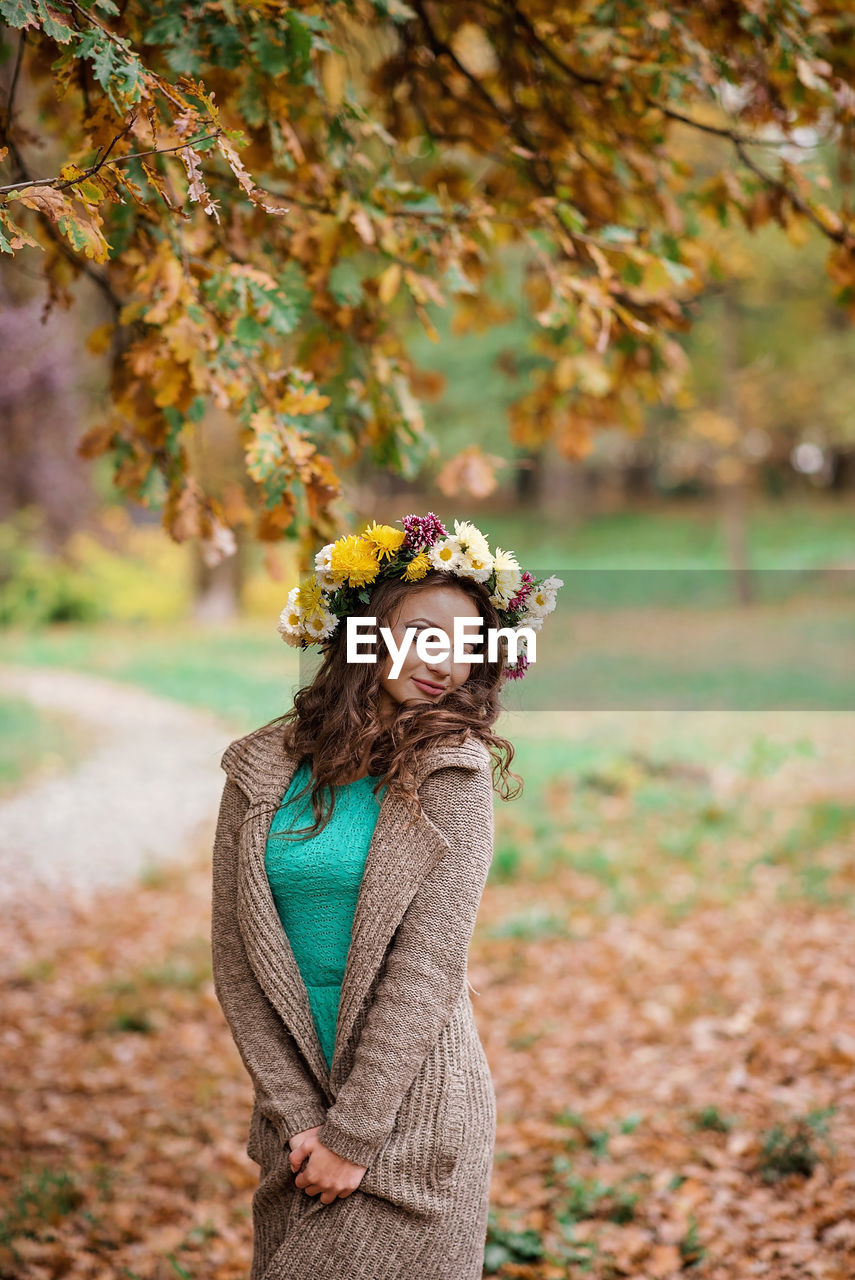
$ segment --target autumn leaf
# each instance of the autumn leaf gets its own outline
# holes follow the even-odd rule
[[[0,208],[0,252],[12,254],[25,245],[36,248],[41,249],[42,245],[14,221],[6,209]]]
[[[440,490],[448,497],[466,495],[481,499],[487,497],[496,490],[498,483],[496,475],[497,470],[508,465],[507,460],[497,455],[484,452],[479,445],[472,445],[461,451],[445,462],[437,474],[436,482]]]
[[[220,219],[215,200],[213,201],[205,184],[199,157],[192,147],[184,147],[178,153],[184,163],[188,178],[188,194],[191,201],[201,202],[206,214],[213,216],[218,223]]]
[[[54,223],[75,249],[88,258],[101,262],[108,258],[110,248],[101,231],[99,215],[75,203],[69,194],[47,185],[35,185],[24,190],[16,197],[21,204],[38,212]]]

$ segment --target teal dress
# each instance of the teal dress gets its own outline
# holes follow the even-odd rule
[[[265,867],[275,905],[304,981],[319,1040],[329,1067],[332,1063],[339,999],[351,936],[352,922],[369,846],[374,832],[384,787],[377,798],[372,792],[378,776],[369,776],[335,787],[335,803],[332,817],[320,835],[287,840],[273,838],[277,833],[312,824],[311,793],[297,801],[292,798],[311,777],[310,761],[305,758],[297,769],[271,825],[265,852]]]

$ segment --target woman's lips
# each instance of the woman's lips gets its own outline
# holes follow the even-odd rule
[[[435,685],[415,678],[412,678],[414,684],[423,691],[431,695],[436,696],[444,692],[444,687]]]

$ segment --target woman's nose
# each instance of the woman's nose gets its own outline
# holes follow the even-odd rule
[[[426,669],[437,674],[450,675],[451,671],[453,653],[450,651],[444,656],[433,657],[425,662]]]

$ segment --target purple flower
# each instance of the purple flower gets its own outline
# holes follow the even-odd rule
[[[505,674],[507,679],[520,679],[524,677],[527,670],[531,664],[525,653],[518,652],[516,665],[506,667]]]
[[[518,592],[508,603],[504,608],[508,611],[519,610],[524,604],[534,585],[534,579],[532,574],[527,571],[523,571],[521,575],[522,579],[522,584]]]
[[[406,533],[405,546],[417,553],[433,545],[436,541],[449,536],[441,521],[434,513],[430,512],[426,516],[422,517],[412,514],[404,517],[398,522],[403,524]]]

